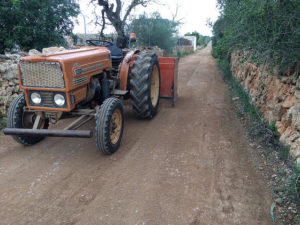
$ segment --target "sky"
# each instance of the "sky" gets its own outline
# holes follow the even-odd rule
[[[153,3],[145,8],[141,6],[137,7],[134,11],[133,10],[131,16],[136,16],[145,12],[148,14],[158,11],[162,17],[171,20],[176,11],[176,10],[178,4],[178,13],[176,19],[181,21],[182,23],[179,29],[179,33],[183,35],[188,32],[196,31],[203,35],[212,36],[211,28],[207,26],[207,21],[208,19],[213,22],[218,18],[219,12],[216,6],[216,0],[156,0],[157,3]],[[93,22],[94,18],[93,13],[94,9],[93,5],[89,4],[90,0],[79,0],[80,7],[81,11],[86,17],[87,33],[98,33],[102,27],[95,27]],[[77,33],[83,33],[84,31],[83,18],[80,14],[77,19],[78,24],[75,23],[74,32]],[[115,30],[112,28],[108,28],[105,33],[109,33]],[[125,4],[130,2],[132,0],[122,0]],[[100,15],[100,7],[97,7],[98,14]]]

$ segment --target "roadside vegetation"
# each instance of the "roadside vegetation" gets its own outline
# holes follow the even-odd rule
[[[179,22],[174,21],[162,18],[158,11],[149,16],[145,13],[133,19],[126,29],[129,37],[129,33],[135,33],[137,36],[137,46],[157,46],[165,50],[170,53],[175,48],[178,37]]]
[[[249,95],[245,92],[243,88],[232,75],[230,69],[229,64],[222,61],[218,61],[218,65],[222,72],[224,80],[228,84],[232,101],[236,108],[243,125],[246,127],[250,141],[253,143],[250,145],[258,150],[251,153],[254,157],[258,159],[256,163],[259,170],[264,172],[260,173],[268,182],[270,189],[271,187],[274,202],[270,207],[270,211],[274,224],[300,224],[300,169],[294,162],[289,153],[289,148],[282,145],[279,141],[279,133],[276,128],[274,123],[268,124],[264,123],[259,112],[254,105],[250,103]]]
[[[6,120],[4,118],[0,118],[0,131],[2,131],[6,126]]]
[[[178,51],[177,53],[178,54],[173,57],[183,58],[194,53],[193,51],[189,52],[182,52]]]
[[[276,65],[280,66],[282,70],[300,61],[300,19],[299,15],[300,11],[300,0],[282,0],[278,1],[272,0],[265,1],[257,0],[218,0],[218,5],[221,11],[221,15],[214,25],[213,30],[214,35],[213,42],[213,55],[219,59],[228,61],[232,52],[236,49],[241,49],[249,51],[251,59],[254,61],[272,62]]]
[[[249,132],[249,136],[257,147],[259,156],[261,155],[266,167],[263,174],[270,180],[275,203],[271,208],[271,212],[274,222],[283,221],[283,224],[300,224],[300,217],[298,213],[300,208],[300,170],[295,164],[289,153],[289,149],[281,144],[279,140],[280,135],[275,126],[275,122],[268,124],[264,123],[259,111],[250,102],[249,96],[231,74],[230,63],[231,53],[237,50],[243,50],[247,52],[252,62],[271,63],[283,73],[288,67],[300,62],[300,19],[299,15],[300,9],[300,0],[271,1],[247,0],[236,1],[234,0],[218,0],[218,5],[221,10],[221,15],[213,27],[213,55],[216,59],[218,64],[229,87],[233,101],[238,110],[238,113]]]
[[[0,54],[7,52],[14,51],[35,49],[40,50],[45,47],[61,45],[66,47],[67,43],[65,37],[70,35],[76,44],[79,37],[72,33],[74,25],[72,18],[76,18],[79,14],[80,10],[78,2],[74,0],[55,0],[51,2],[34,0],[8,0],[0,2]],[[149,15],[145,13],[140,15],[132,16],[132,12],[136,7],[141,6],[145,7],[156,2],[152,0],[142,0],[120,1],[100,0],[102,1],[91,0],[89,4],[93,4],[95,9],[93,13],[95,17],[94,22],[98,29],[98,35],[100,39],[110,39],[119,35],[129,36],[130,33],[136,33],[137,37],[137,46],[150,47],[157,46],[171,55],[178,45],[180,20],[174,14],[173,19],[163,18],[157,11]],[[210,37],[202,35],[195,31],[185,35],[192,35],[197,37],[197,45],[204,46],[210,41]],[[106,35],[105,32],[108,26],[113,26],[115,30],[114,35]],[[179,53],[177,57],[182,57],[187,53]]]
[[[79,13],[79,6],[75,0],[53,0],[49,1],[31,0],[6,0],[4,1],[0,1],[0,53],[4,53],[4,51],[9,51],[17,45],[23,50],[27,51],[34,48],[40,50],[45,47],[56,45],[65,45],[64,35],[72,35],[73,23],[71,20],[72,17],[76,17]]]

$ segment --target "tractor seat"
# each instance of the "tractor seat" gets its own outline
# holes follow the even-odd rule
[[[121,49],[117,47],[116,42],[113,42],[113,45],[108,47],[106,47],[110,50],[111,54],[111,59],[114,60],[121,60],[123,57],[123,53]]]

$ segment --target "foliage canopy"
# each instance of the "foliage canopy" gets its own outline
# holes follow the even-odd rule
[[[270,60],[283,68],[292,65],[296,62],[300,62],[300,0],[218,0],[218,5],[221,10],[221,14],[219,18],[213,26],[214,39],[213,37],[214,56],[224,59],[225,58],[229,59],[230,53],[235,49],[245,49],[252,53],[253,58],[264,60]]]
[[[104,33],[103,33],[107,24],[107,19],[115,29],[118,35],[120,36],[124,36],[125,34],[125,28],[126,22],[131,13],[136,7],[141,6],[145,7],[155,1],[151,0],[98,0],[92,0],[89,2],[95,3],[101,7],[102,8],[101,12],[101,16],[97,15],[97,11],[93,11],[96,17],[96,22],[95,20],[96,25],[100,25],[102,27],[101,29],[100,36],[104,38]],[[120,15],[124,13],[123,17]]]
[[[164,49],[168,52],[172,51],[176,44],[176,37],[178,29],[179,23],[174,21],[162,18],[158,12],[154,12],[151,16],[147,16],[145,13],[141,15],[137,18],[133,19],[127,29],[127,33],[136,33],[138,45],[145,46],[157,46]]]
[[[72,34],[73,22],[69,19],[72,17],[76,17],[79,12],[79,5],[73,0],[53,0],[49,1],[33,0],[2,0],[0,3],[0,52],[4,52],[6,49],[10,49],[17,43],[22,49],[27,50],[32,48],[41,49],[48,46],[64,43],[64,35]]]

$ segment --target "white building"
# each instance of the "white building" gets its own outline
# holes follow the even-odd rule
[[[197,37],[195,36],[184,36],[183,38],[187,39],[187,40],[191,41],[193,49],[193,51],[196,51],[197,45]]]

